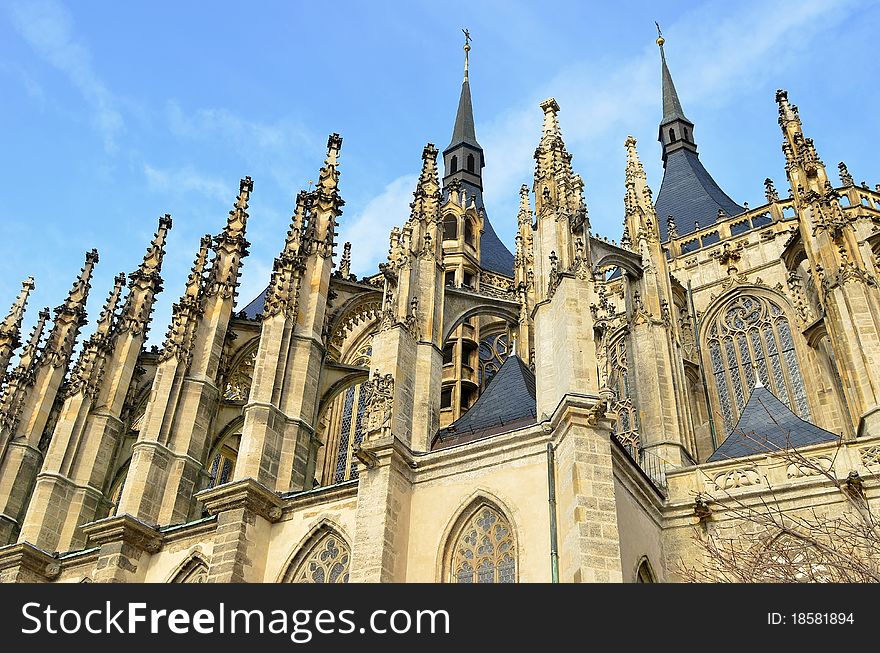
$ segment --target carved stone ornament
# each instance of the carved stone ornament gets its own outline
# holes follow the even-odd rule
[[[362,419],[364,431],[366,438],[376,438],[390,435],[393,409],[393,402],[394,380],[392,374],[380,375],[377,371],[372,378],[365,382],[362,389],[365,399],[365,408]]]

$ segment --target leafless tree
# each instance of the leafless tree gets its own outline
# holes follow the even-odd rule
[[[736,496],[725,490],[714,504],[728,512],[723,523],[712,523],[713,502],[698,494],[695,499],[695,513],[700,519],[700,525],[694,528],[693,540],[703,559],[703,565],[688,565],[679,560],[677,573],[688,582],[781,582],[880,582],[880,528],[867,499],[858,472],[852,470],[846,478],[837,478],[834,463],[844,443],[839,442],[829,465],[822,463],[820,458],[806,456],[798,449],[791,446],[791,440],[786,433],[788,446],[781,448],[772,444],[769,439],[754,433],[743,434],[754,445],[755,453],[769,453],[786,464],[797,466],[798,475],[823,478],[842,499],[834,508],[784,509],[771,487],[761,498]]]

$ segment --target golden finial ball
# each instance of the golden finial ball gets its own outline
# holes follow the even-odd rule
[[[660,36],[656,39],[656,43],[661,47],[664,45],[665,41],[665,39],[661,36]]]

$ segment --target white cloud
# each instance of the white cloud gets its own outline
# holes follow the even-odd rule
[[[202,175],[189,166],[175,170],[165,170],[153,167],[148,164],[144,164],[144,172],[149,188],[154,191],[180,193],[193,192],[225,202],[234,195],[235,191],[230,185],[219,180]]]
[[[117,150],[116,136],[124,128],[124,121],[117,107],[118,101],[93,69],[91,53],[85,44],[76,39],[72,17],[63,6],[53,0],[14,3],[10,8],[11,17],[16,29],[34,50],[50,64],[65,74],[73,85],[92,107],[94,125],[102,135],[105,149],[110,153]]]
[[[340,228],[339,244],[346,241],[352,242],[352,272],[360,276],[374,274],[378,263],[386,259],[389,245],[389,234],[392,227],[402,225],[410,215],[410,205],[418,178],[417,173],[398,177],[386,185],[380,194],[371,199],[360,212],[352,216],[349,222],[343,216]]]

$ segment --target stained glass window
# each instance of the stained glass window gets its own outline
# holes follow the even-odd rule
[[[342,404],[341,411],[335,413],[331,406],[331,421],[329,426],[330,432],[337,434],[336,445],[334,450],[333,466],[331,470],[333,483],[338,483],[357,478],[358,476],[356,460],[352,453],[354,447],[360,444],[363,436],[361,416],[365,408],[365,395],[362,391],[362,384],[358,384],[347,389],[341,398]],[[348,364],[363,367],[369,367],[372,351],[371,341],[358,349]]]
[[[608,345],[608,364],[609,368],[608,381],[609,388],[615,392],[616,398],[613,408],[617,415],[617,421],[614,428],[614,432],[621,444],[634,450],[638,449],[640,443],[638,419],[634,402],[634,394],[628,370],[627,350],[625,336],[621,336]]]
[[[801,374],[790,323],[781,305],[772,299],[757,295],[740,295],[730,300],[718,311],[706,330],[708,363],[727,433],[734,427],[755,383],[755,364],[761,382],[787,406],[805,420],[811,419],[803,378]]]
[[[320,537],[311,547],[291,578],[291,582],[300,583],[347,583],[349,580],[350,550],[346,542],[334,532],[328,531]]]
[[[450,581],[456,583],[516,583],[516,548],[511,527],[507,519],[498,511],[487,505],[481,505],[467,521],[458,535],[452,551]]]
[[[209,479],[207,487],[210,488],[227,483],[232,479],[232,474],[234,470],[237,457],[237,452],[230,446],[224,445],[216,455],[212,461],[209,473]]]

